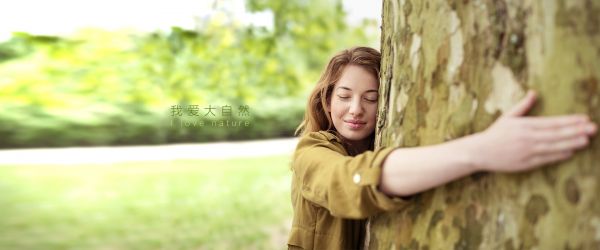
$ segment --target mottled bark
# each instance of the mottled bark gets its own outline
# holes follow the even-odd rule
[[[600,1],[566,0],[461,0],[453,1],[431,0],[384,0],[382,36],[382,71],[381,75],[383,103],[380,107],[376,144],[410,147],[435,144],[484,130],[500,115],[519,100],[529,88],[537,90],[541,97],[531,115],[551,115],[573,113],[588,113],[595,122],[600,122]],[[379,215],[371,220],[369,249],[600,249],[600,139],[594,139],[589,149],[579,152],[572,160],[523,174],[476,174],[416,196],[407,208],[398,212]]]

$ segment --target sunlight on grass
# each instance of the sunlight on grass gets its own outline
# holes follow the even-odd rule
[[[237,249],[284,249],[288,229],[292,212],[289,195],[290,184],[289,155],[268,157],[224,160],[186,160],[163,162],[144,162],[98,165],[60,166],[0,166],[0,249]]]

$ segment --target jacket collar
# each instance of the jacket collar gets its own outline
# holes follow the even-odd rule
[[[333,131],[327,130],[329,131],[321,131],[322,134],[326,136],[329,141],[336,141],[340,143],[342,143],[342,141],[339,137],[335,135]]]

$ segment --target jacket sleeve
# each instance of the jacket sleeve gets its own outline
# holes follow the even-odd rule
[[[380,181],[381,167],[385,158],[396,148],[381,148],[354,156],[347,156],[342,146],[335,141],[331,141],[321,132],[313,132],[303,137],[299,142],[294,155],[294,159],[292,167],[301,188],[302,196],[306,199],[317,205],[328,209],[333,216],[351,219],[363,219],[384,211],[397,210],[404,206],[408,201],[398,198],[391,198],[381,192],[377,188]]]

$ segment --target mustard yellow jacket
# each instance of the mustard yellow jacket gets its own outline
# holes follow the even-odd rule
[[[365,228],[366,218],[381,212],[395,210],[400,208],[408,202],[399,198],[391,198],[380,192],[377,188],[379,183],[382,163],[387,156],[394,148],[381,148],[354,156],[350,156],[341,143],[340,139],[333,134],[325,131],[311,132],[301,138],[293,156],[292,167],[293,175],[292,179],[291,196],[294,215],[292,226],[288,241],[288,249],[361,249],[365,236]]]

